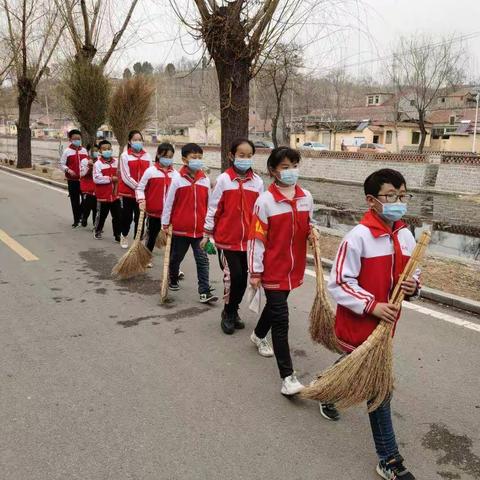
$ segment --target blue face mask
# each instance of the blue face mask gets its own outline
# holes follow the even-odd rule
[[[245,172],[252,168],[253,162],[251,158],[235,158],[234,161],[234,165],[237,170],[241,172]]]
[[[143,142],[139,141],[135,141],[137,142],[132,142],[131,145],[132,149],[138,152],[142,150],[143,146]]]
[[[112,157],[113,152],[111,150],[107,150],[105,151],[104,151],[100,154],[104,157],[102,158],[108,159]]]
[[[382,204],[382,216],[387,220],[393,222],[400,220],[407,212],[407,204],[403,203],[394,203],[390,204],[386,203],[387,204]]]
[[[173,159],[165,157],[160,157],[159,159],[159,163],[164,167],[170,167],[172,164],[173,163]]]
[[[96,151],[91,153],[91,157],[95,159],[98,158],[99,153]]]
[[[73,140],[72,143],[75,147],[80,147],[82,145],[82,141],[80,140]]]
[[[280,173],[280,180],[283,184],[291,186],[296,184],[298,180],[299,176],[299,169],[297,168],[292,169],[281,170]]]
[[[202,159],[191,159],[189,162],[188,166],[192,171],[196,172],[203,169],[204,164]]]

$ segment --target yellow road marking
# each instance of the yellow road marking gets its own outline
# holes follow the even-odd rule
[[[37,257],[15,240],[11,237],[4,231],[0,229],[0,240],[8,246],[12,250],[20,256],[26,261],[36,261],[40,259]]]

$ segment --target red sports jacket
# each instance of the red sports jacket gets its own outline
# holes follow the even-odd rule
[[[121,154],[120,159],[120,171],[119,186],[118,188],[120,196],[135,198],[135,189],[137,188],[138,184],[144,173],[152,164],[150,155],[144,150],[136,152],[130,148]]]
[[[146,211],[148,215],[152,217],[161,218],[165,201],[168,191],[173,179],[179,177],[179,173],[172,167],[165,169],[161,167],[157,162],[153,166],[149,167],[143,175],[136,189],[136,195],[137,201],[145,200],[146,204]]]
[[[81,192],[85,194],[94,195],[95,193],[95,184],[93,180],[93,165],[89,165],[89,158],[82,158],[80,166],[80,184]]]
[[[184,166],[179,172],[179,176],[172,181],[165,203],[162,216],[162,225],[167,226],[171,223],[174,235],[198,238],[203,237],[205,219],[207,211],[210,188],[210,181],[203,171],[197,172],[193,180],[188,174],[188,168]]]
[[[68,180],[80,180],[80,168],[81,160],[88,157],[88,151],[83,147],[75,147],[74,145],[70,144],[63,152],[59,162],[59,166],[62,171],[65,172],[65,178]],[[74,176],[66,172],[69,169],[75,172]]]
[[[233,168],[229,168],[217,178],[217,182],[209,200],[209,206],[204,229],[206,233],[214,236],[215,244],[222,249],[237,251],[246,251],[248,238],[254,205],[258,197],[263,191],[263,180],[250,169],[244,179],[240,178]]]
[[[332,296],[337,303],[335,329],[341,345],[346,352],[350,352],[363,343],[378,325],[379,320],[371,314],[378,302],[388,302],[389,297],[416,244],[414,237],[403,222],[396,222],[391,230],[377,214],[370,211],[365,214],[360,223],[345,236],[339,248],[330,276],[328,287]],[[413,277],[419,282],[420,271],[418,270]]]
[[[291,290],[300,286],[303,282],[306,263],[306,253],[307,239],[310,229],[310,223],[313,213],[313,200],[311,194],[297,185],[295,189],[295,197],[291,200],[287,199],[279,190],[275,183],[272,183],[267,191],[259,196],[255,204],[248,245],[248,255],[249,269],[251,277],[260,277],[264,288],[268,290]]]
[[[113,180],[112,182],[112,177],[117,175],[118,160],[112,157],[111,161],[108,162],[101,157],[95,162],[94,166],[93,177],[95,185],[95,194],[98,201],[105,202],[112,202],[118,199],[118,191],[115,195],[114,189],[115,191]]]

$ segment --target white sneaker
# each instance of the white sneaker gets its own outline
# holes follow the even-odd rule
[[[305,388],[304,385],[300,383],[296,377],[295,372],[289,376],[284,378],[282,383],[281,392],[284,395],[291,396],[299,393]]]
[[[272,347],[269,344],[266,338],[261,339],[256,336],[254,331],[251,335],[250,337],[251,341],[256,345],[259,354],[264,357],[272,357],[274,354]]]
[[[153,265],[150,261],[147,265],[147,268],[153,268]]]
[[[128,238],[121,235],[120,244],[121,248],[124,249],[128,249]]]

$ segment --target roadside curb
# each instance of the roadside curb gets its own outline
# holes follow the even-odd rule
[[[23,177],[53,186],[67,190],[68,186],[64,183],[32,174],[18,170],[15,168],[8,167],[0,164],[0,170],[2,170],[18,176]]]
[[[480,302],[455,295],[446,293],[429,287],[422,287],[420,293],[420,297],[438,303],[480,315]],[[330,271],[333,266],[333,261],[322,258],[322,266]],[[309,265],[314,265],[313,255],[307,255],[307,261]]]

